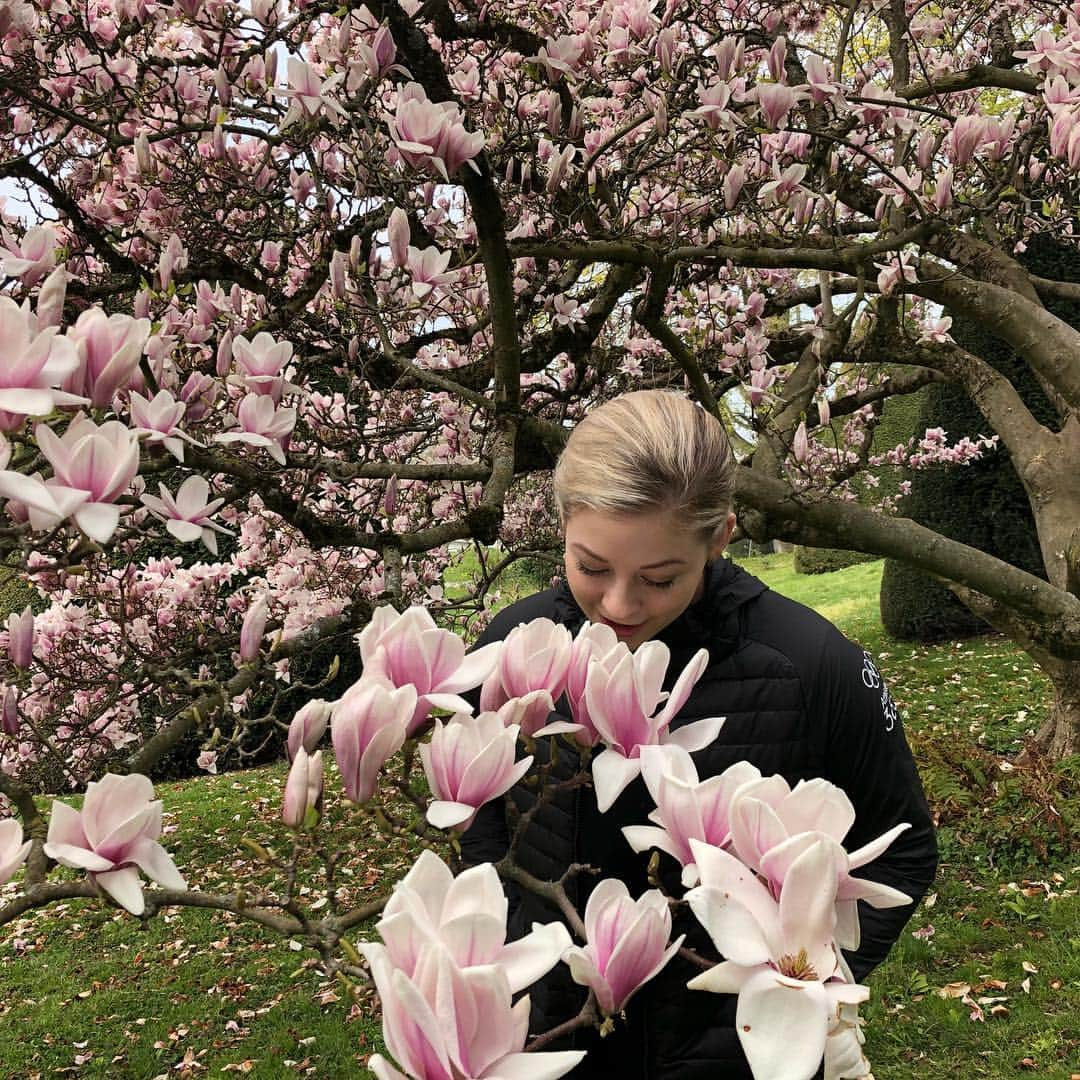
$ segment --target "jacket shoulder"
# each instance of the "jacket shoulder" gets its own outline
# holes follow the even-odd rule
[[[515,601],[495,615],[477,641],[477,646],[504,639],[519,624],[542,618],[555,619],[558,613],[557,596],[559,591],[555,588],[551,588]]]

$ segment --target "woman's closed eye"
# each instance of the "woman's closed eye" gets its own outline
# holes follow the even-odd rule
[[[641,581],[648,586],[659,589],[666,589],[673,586],[675,578],[658,581],[642,576]],[[578,561],[577,566],[578,571],[587,576],[599,576],[609,572],[607,568],[599,568],[589,567]]]

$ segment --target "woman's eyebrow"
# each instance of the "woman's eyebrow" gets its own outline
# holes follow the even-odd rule
[[[670,565],[684,565],[686,560],[679,558],[671,558],[643,566],[639,569],[655,569]],[[574,542],[569,545],[585,556],[600,562],[607,562],[607,560],[601,556],[594,553],[580,543]]]

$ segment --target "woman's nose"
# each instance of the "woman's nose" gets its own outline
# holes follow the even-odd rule
[[[633,623],[633,616],[638,612],[638,604],[635,591],[632,585],[613,583],[605,593],[603,603],[604,613],[611,621]]]

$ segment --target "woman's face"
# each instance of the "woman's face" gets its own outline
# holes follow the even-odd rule
[[[727,525],[716,533],[712,543],[705,542],[699,534],[676,528],[668,511],[616,516],[580,507],[571,514],[565,526],[565,557],[567,582],[575,599],[590,621],[607,623],[632,650],[653,637],[680,616],[702,591],[705,562],[720,555],[726,546],[735,522],[734,514],[729,515]]]

